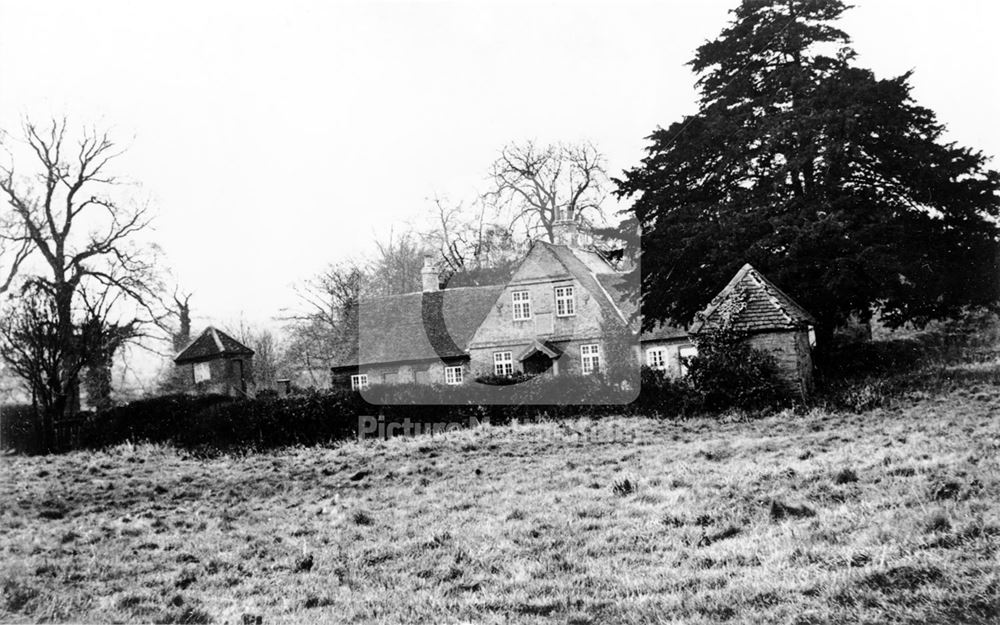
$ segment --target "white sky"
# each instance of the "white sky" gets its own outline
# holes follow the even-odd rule
[[[109,125],[130,148],[118,168],[140,182],[158,212],[156,235],[185,286],[194,291],[196,326],[244,317],[253,322],[264,321],[295,301],[290,286],[331,262],[371,250],[373,234],[426,212],[434,192],[460,199],[484,188],[484,175],[498,148],[513,140],[592,140],[607,154],[613,175],[639,162],[648,133],[694,111],[694,77],[685,65],[701,42],[718,34],[736,0],[561,2],[165,2],[0,2],[0,128],[16,129],[22,117],[70,116],[73,122]],[[841,25],[853,38],[861,63],[884,77],[915,68],[915,98],[938,113],[953,139],[993,155],[1000,155],[1000,128],[994,119],[1000,88],[996,26],[1000,21],[1000,4],[992,0],[857,0]]]

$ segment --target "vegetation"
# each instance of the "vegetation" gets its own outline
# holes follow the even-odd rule
[[[848,36],[835,26],[846,6],[839,0],[744,0],[721,35],[699,47],[690,65],[698,76],[700,111],[652,133],[647,157],[619,181],[619,195],[637,198],[620,230],[627,234],[642,226],[643,308],[647,325],[666,318],[686,324],[745,261],[753,264],[818,318],[821,345],[853,314],[866,321],[876,311],[891,325],[952,317],[970,305],[997,306],[997,217],[1000,212],[1000,173],[988,168],[984,154],[945,141],[943,124],[911,98],[910,73],[882,80],[856,65]]]
[[[291,447],[263,454],[202,456],[160,445],[126,445],[59,456],[7,458],[0,490],[0,621],[270,622],[274,621],[543,623],[756,622],[983,623],[1000,620],[1000,508],[994,494],[1000,486],[996,416],[1000,411],[1000,380],[863,412],[814,409],[799,415],[781,413],[756,421],[617,419],[563,421],[324,447]]]

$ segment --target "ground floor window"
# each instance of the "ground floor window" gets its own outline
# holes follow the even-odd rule
[[[647,366],[653,369],[661,370],[666,368],[667,360],[665,348],[652,348],[646,351],[646,362]]]
[[[351,386],[352,390],[360,390],[365,389],[369,387],[369,379],[367,374],[359,374],[351,376]]]
[[[585,344],[580,347],[582,366],[582,374],[589,374],[595,371],[599,371],[600,367],[599,344]]]
[[[696,346],[686,346],[679,349],[679,360],[681,375],[687,375],[688,371],[688,362],[698,354]]]
[[[512,352],[508,351],[503,352],[494,352],[494,373],[499,376],[508,376],[513,374],[513,367]]]
[[[463,368],[460,366],[449,366],[445,368],[445,383],[449,385],[460,385],[463,381]]]

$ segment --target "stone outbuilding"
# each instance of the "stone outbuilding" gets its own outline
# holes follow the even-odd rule
[[[699,335],[727,328],[744,335],[751,346],[775,358],[780,378],[792,393],[805,397],[812,392],[814,384],[812,350],[814,343],[816,321],[812,315],[750,265],[746,263],[725,287],[697,317],[688,332],[696,341]]]
[[[173,360],[182,373],[180,377],[185,382],[188,392],[199,394],[222,394],[237,397],[250,397],[254,395],[253,364],[254,351],[220,330],[209,326]]]

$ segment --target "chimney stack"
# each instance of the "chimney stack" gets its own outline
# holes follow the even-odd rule
[[[440,287],[440,281],[438,271],[434,264],[431,254],[425,254],[423,267],[421,271],[422,281],[422,288],[423,292],[439,291]]]

